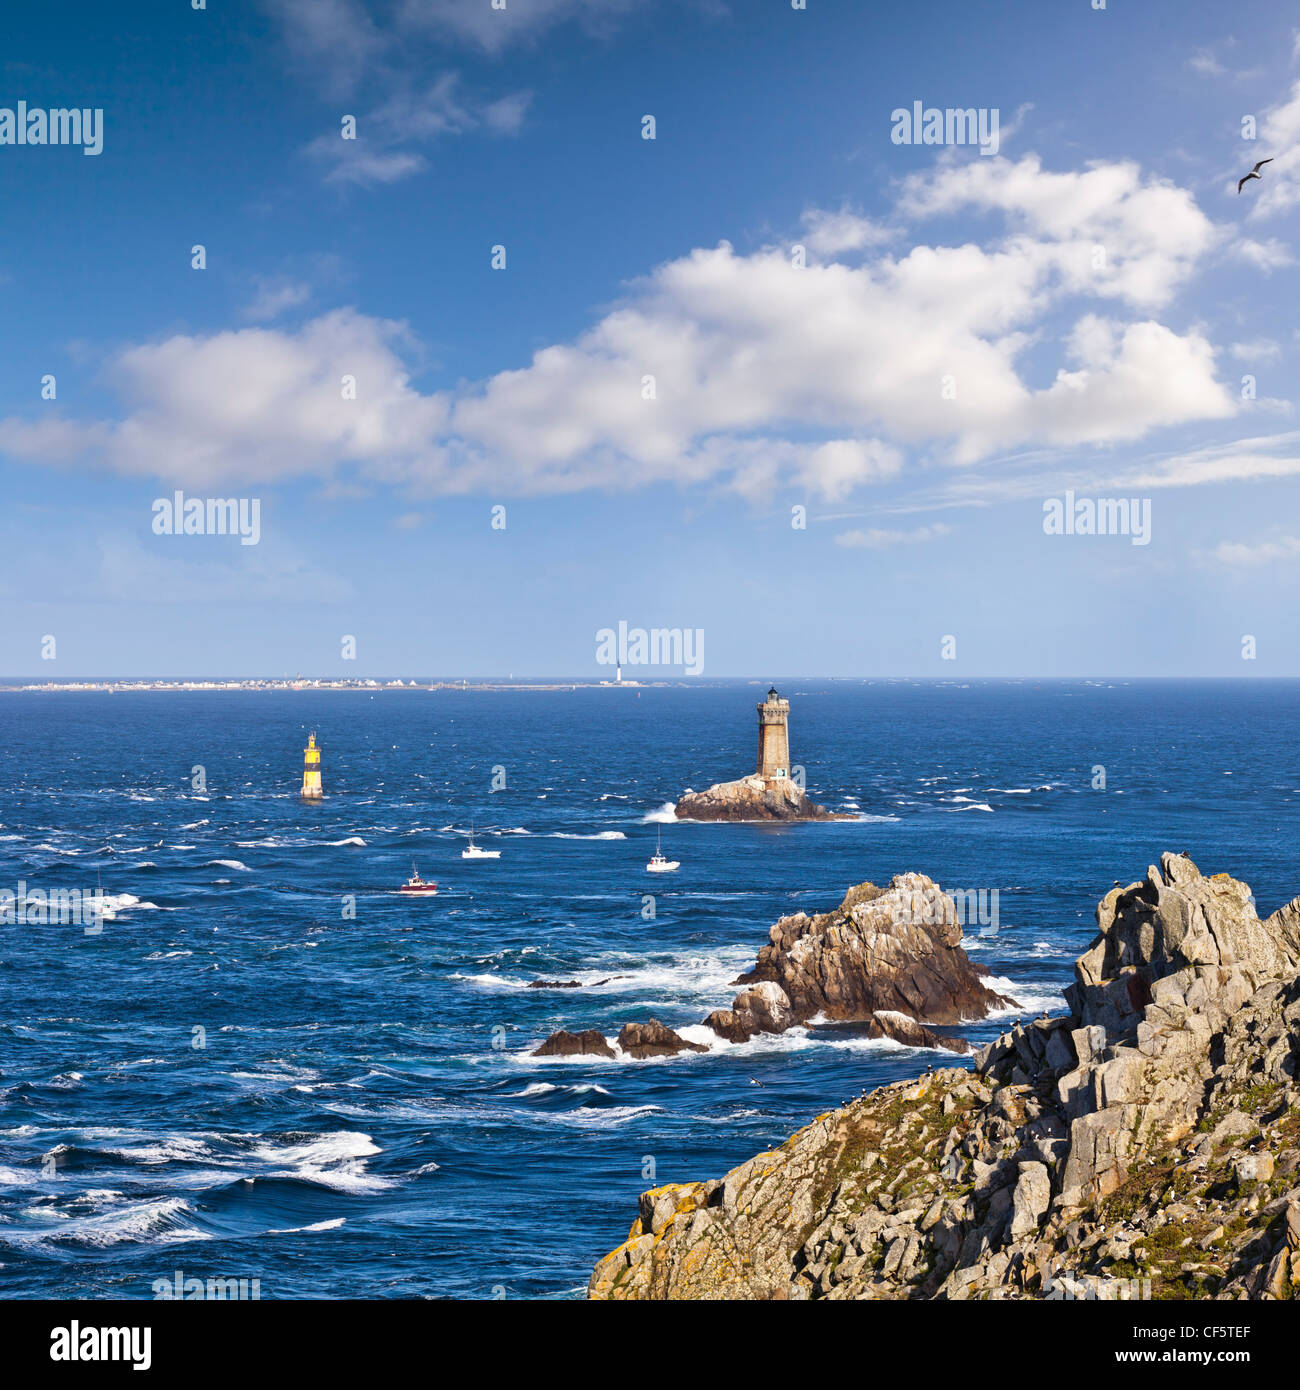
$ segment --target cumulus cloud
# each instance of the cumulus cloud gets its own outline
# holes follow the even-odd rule
[[[819,257],[833,258],[848,252],[861,250],[878,245],[889,240],[894,233],[872,220],[846,208],[835,212],[819,209],[806,210],[801,219],[805,229],[804,240],[809,250]]]
[[[276,479],[301,474],[327,474],[340,464],[362,464],[398,454],[421,454],[432,468],[431,444],[446,419],[446,403],[413,390],[397,349],[410,343],[401,325],[342,310],[314,319],[296,331],[251,327],[204,337],[181,335],[124,350],[113,360],[108,373],[127,410],[122,421],[81,424],[65,420],[0,423],[0,445],[15,453],[64,463],[99,458],[119,472],[174,481],[177,486]],[[356,399],[346,399],[345,375],[356,381]]]
[[[784,246],[740,254],[727,242],[673,259],[628,287],[621,301],[575,340],[541,348],[528,363],[449,391],[421,393],[406,363],[417,351],[404,326],[340,309],[290,330],[260,327],[136,346],[119,354],[108,372],[125,410],[119,422],[0,422],[0,445],[25,458],[100,458],[113,468],[191,483],[344,471],[429,494],[478,490],[524,493],[669,483],[722,485],[756,498],[788,484],[832,500],[899,473],[906,457],[969,466],[1009,448],[1115,445],[1163,427],[1230,416],[1237,403],[1216,377],[1213,348],[1200,329],[1177,332],[1152,316],[1211,246],[1212,230],[1186,192],[1142,179],[1133,165],[1095,166],[1079,175],[1046,174],[1035,159],[995,159],[939,170],[927,184],[909,182],[903,197],[913,217],[936,216],[975,205],[1008,223],[987,245],[920,244],[899,256],[878,249],[851,266],[834,260],[796,268]],[[839,212],[810,225],[862,240]],[[1073,302],[1088,293],[1109,312],[1073,314]],[[1090,268],[1094,237],[1108,248],[1102,271]],[[355,400],[339,391],[345,374],[356,379]]]
[[[1090,163],[1083,171],[1047,172],[1032,154],[1013,163],[1000,156],[957,164],[909,177],[904,186],[902,211],[925,217],[972,210],[1003,213],[1011,226],[1006,248],[1027,259],[1045,259],[1067,288],[1080,293],[1121,299],[1139,307],[1158,308],[1166,304],[1217,239],[1214,227],[1188,191],[1161,179],[1143,180],[1139,166],[1132,162]]]

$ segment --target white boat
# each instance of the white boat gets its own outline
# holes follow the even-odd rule
[[[653,873],[663,873],[675,871],[680,867],[680,861],[670,861],[661,853],[661,832],[658,832],[657,837],[656,851],[646,866],[646,871]]]
[[[474,838],[474,827],[472,823],[469,845],[461,853],[462,859],[499,859],[501,854],[499,850],[494,851],[482,849],[476,845]]]

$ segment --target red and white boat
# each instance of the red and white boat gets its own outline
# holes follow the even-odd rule
[[[437,893],[438,887],[436,881],[424,881],[419,874],[417,867],[413,864],[412,876],[401,887],[400,891],[407,894],[420,895],[432,895]]]

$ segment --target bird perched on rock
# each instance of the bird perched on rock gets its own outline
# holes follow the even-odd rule
[[[1270,157],[1257,162],[1253,167],[1252,171],[1238,181],[1237,191],[1240,195],[1244,183],[1252,179],[1261,179],[1260,168],[1269,162],[1273,162],[1273,158]]]

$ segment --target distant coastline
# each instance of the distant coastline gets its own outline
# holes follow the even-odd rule
[[[0,693],[62,692],[97,693],[176,692],[291,692],[327,690],[377,693],[381,691],[561,691],[581,689],[628,689],[667,688],[698,684],[679,680],[639,681],[626,680],[619,682],[596,678],[558,680],[469,679],[415,680],[364,678],[281,678],[177,679],[90,678],[55,681],[0,680]]]
[[[668,676],[658,678],[613,680],[595,676],[567,677],[381,678],[337,677],[258,677],[200,678],[86,677],[55,680],[0,676],[0,693],[80,692],[85,693],[188,692],[264,692],[343,691],[375,693],[381,691],[563,691],[615,689],[692,689],[734,687],[764,687],[768,679],[745,676],[692,677]],[[1107,676],[1079,675],[876,675],[785,676],[786,684],[884,685],[918,685],[962,688],[980,685],[1185,685],[1206,684],[1257,685],[1297,683],[1300,677],[1289,675],[1218,676],[1214,675],[1151,676],[1146,674]]]

